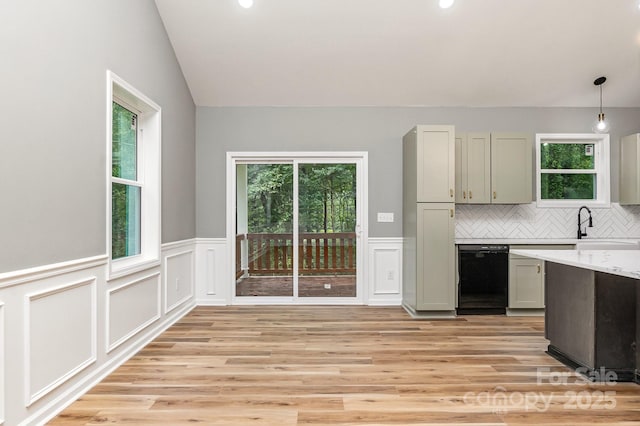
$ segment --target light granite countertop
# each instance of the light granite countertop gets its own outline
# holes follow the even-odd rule
[[[516,249],[509,252],[514,254],[586,269],[632,278],[640,280],[640,250],[534,250]]]

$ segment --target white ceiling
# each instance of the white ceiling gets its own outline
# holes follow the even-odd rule
[[[640,11],[637,0],[458,0],[450,10],[440,10],[436,0],[256,0],[253,9],[242,9],[236,0],[155,0],[196,104],[200,106],[363,106],[598,106],[599,92],[592,80],[603,74],[608,79],[603,88],[604,107],[640,107]]]

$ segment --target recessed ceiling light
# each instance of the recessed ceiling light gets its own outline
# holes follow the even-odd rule
[[[449,8],[453,5],[454,1],[455,0],[439,0],[439,4],[440,8],[445,9]]]
[[[238,0],[238,2],[243,8],[247,8],[247,9],[252,7],[253,5],[253,0]]]

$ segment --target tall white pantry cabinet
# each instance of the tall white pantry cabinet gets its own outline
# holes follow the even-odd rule
[[[455,204],[455,127],[447,125],[419,125],[408,132],[403,139],[403,306],[414,315],[455,315],[455,251],[454,230]]]

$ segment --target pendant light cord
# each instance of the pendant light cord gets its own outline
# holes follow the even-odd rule
[[[604,113],[602,111],[603,100],[602,97],[602,85],[603,84],[599,85],[600,91],[600,114]]]

